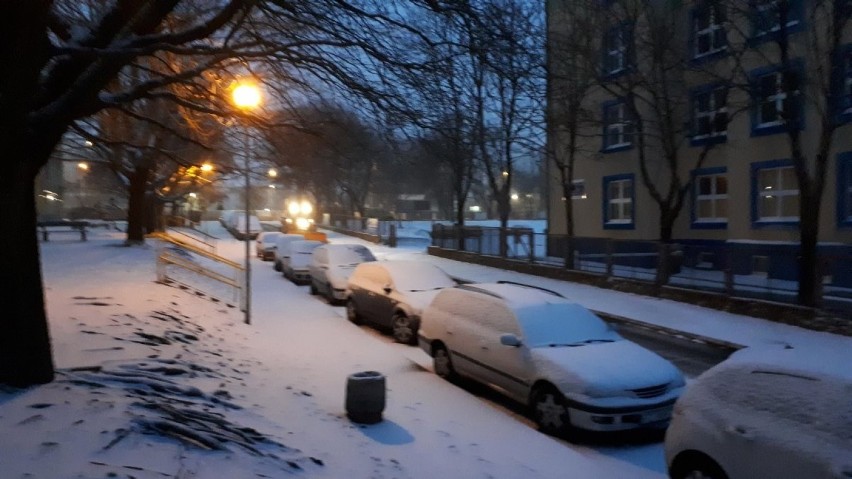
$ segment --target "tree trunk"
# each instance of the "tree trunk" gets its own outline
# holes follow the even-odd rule
[[[821,279],[819,268],[817,251],[818,235],[818,225],[821,202],[819,196],[805,194],[801,195],[800,225],[800,243],[798,281],[799,285],[798,292],[798,300],[801,305],[812,307],[817,307],[820,299],[819,290],[819,283]]]
[[[143,244],[146,231],[146,196],[148,179],[150,170],[146,167],[138,166],[130,176],[127,223],[127,244]]]
[[[37,171],[32,162],[10,161],[4,167],[4,174],[0,175],[0,222],[3,226],[3,233],[0,237],[0,254],[3,258],[0,273],[4,287],[0,289],[0,299],[5,308],[0,318],[0,383],[20,387],[50,382],[55,376],[43,294],[39,248],[36,227],[36,216],[34,182]],[[26,143],[11,141],[4,141],[5,154],[12,158],[22,158],[35,153],[26,149]]]

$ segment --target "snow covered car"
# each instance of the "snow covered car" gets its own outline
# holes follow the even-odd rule
[[[283,263],[285,260],[289,260],[290,250],[289,246],[291,242],[305,239],[304,235],[292,233],[284,233],[275,238],[276,244],[274,255],[272,260],[275,271],[282,272]]]
[[[671,363],[657,354],[621,337],[613,328],[587,309],[554,292],[531,286],[507,282],[463,284],[440,291],[423,314],[419,332],[419,346],[433,358],[434,373],[449,379],[462,376],[487,385],[522,404],[529,405],[531,414],[541,431],[558,436],[569,436],[574,429],[601,431],[618,431],[641,428],[662,429],[669,423],[674,402],[683,390],[685,383],[682,373]]]
[[[310,263],[313,250],[318,247],[323,245],[323,242],[316,240],[303,240],[292,241],[289,245],[289,257],[282,262],[282,271],[283,275],[294,283],[300,285],[310,283],[310,275],[308,267]]]
[[[738,351],[691,382],[675,406],[671,424],[666,433],[664,449],[670,478],[750,479],[755,478],[800,478],[849,479],[852,474],[852,355],[845,346],[832,347],[826,345],[817,350],[785,347],[752,347]]]
[[[273,260],[275,255],[276,241],[275,241],[277,237],[282,235],[284,233],[271,231],[263,231],[258,234],[256,238],[255,251],[256,249],[256,256],[264,261],[269,261]]]
[[[358,265],[348,280],[346,294],[346,306],[348,319],[357,325],[366,320],[382,328],[389,328],[395,341],[405,344],[416,344],[421,312],[441,289],[451,287],[457,284],[448,274],[433,264],[423,261],[394,260],[367,262]]]
[[[338,243],[336,244],[327,244],[314,249],[309,267],[311,279],[311,294],[323,294],[330,303],[342,302],[345,298],[348,280],[357,265],[366,262],[375,261],[376,259],[370,250],[363,245]]]

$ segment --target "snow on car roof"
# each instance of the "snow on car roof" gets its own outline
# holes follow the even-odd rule
[[[425,261],[405,260],[391,260],[379,262],[380,265],[386,269],[393,279],[398,289],[404,291],[426,290],[454,286],[456,283],[450,276],[439,267]]]
[[[295,240],[290,245],[291,251],[294,253],[303,253],[310,252],[314,249],[324,244],[320,241],[314,240]]]
[[[782,344],[773,344],[765,346],[754,346],[740,350],[731,355],[720,367],[763,369],[767,369],[817,378],[824,377],[831,377],[842,380],[852,385],[852,352],[846,348],[834,347],[827,345],[817,349],[809,347],[792,347]]]
[[[498,282],[494,283],[471,283],[459,286],[464,289],[471,289],[502,298],[513,309],[518,309],[530,305],[535,305],[543,303],[572,303],[569,300],[553,292],[539,288],[534,286],[524,285],[517,283]]]

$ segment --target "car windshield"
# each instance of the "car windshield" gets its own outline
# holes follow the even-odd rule
[[[428,263],[413,264],[408,268],[396,268],[393,274],[393,279],[397,290],[414,292],[427,291],[451,287],[456,285],[455,281],[440,269]]]
[[[543,303],[525,307],[517,311],[525,344],[532,348],[539,347],[555,347],[564,346],[576,347],[591,344],[617,341],[621,338],[610,326],[589,310],[577,304],[565,303]]]
[[[360,246],[348,248],[329,249],[329,264],[336,265],[352,265],[370,261],[375,261],[375,258],[368,248]]]

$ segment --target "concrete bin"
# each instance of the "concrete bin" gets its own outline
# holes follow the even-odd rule
[[[349,375],[347,379],[345,405],[347,415],[352,422],[367,424],[373,424],[382,421],[382,414],[385,407],[386,385],[385,376],[375,371],[365,371]]]

